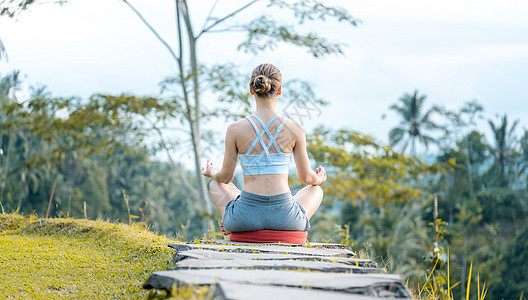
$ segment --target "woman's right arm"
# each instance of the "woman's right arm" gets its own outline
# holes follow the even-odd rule
[[[238,156],[238,150],[236,146],[236,138],[237,132],[236,125],[233,123],[228,126],[226,133],[225,142],[225,151],[222,168],[219,172],[208,159],[206,167],[202,167],[202,175],[209,177],[218,182],[229,184],[233,180]]]
[[[306,139],[305,135],[304,130],[300,124],[293,122],[294,126],[295,144],[293,150],[293,154],[299,178],[302,183],[308,185],[319,185],[326,181],[326,173],[323,167],[321,166],[318,167],[315,172],[311,169],[307,152],[306,147]]]

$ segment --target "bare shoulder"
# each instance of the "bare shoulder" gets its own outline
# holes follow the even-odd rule
[[[243,132],[249,128],[248,126],[251,126],[249,122],[245,119],[241,119],[239,120],[238,120],[229,124],[227,130],[227,134],[232,134],[237,135]]]
[[[300,137],[304,135],[304,128],[302,125],[295,121],[291,119],[287,119],[285,123],[285,126],[290,130],[288,131],[292,132],[295,137]]]

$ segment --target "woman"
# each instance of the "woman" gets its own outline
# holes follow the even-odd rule
[[[298,123],[278,115],[276,105],[281,91],[282,77],[280,71],[271,64],[261,64],[253,70],[250,82],[250,92],[256,100],[256,110],[254,114],[229,125],[225,136],[225,153],[222,168],[218,171],[208,159],[206,167],[202,167],[202,175],[213,178],[210,184],[211,199],[223,217],[223,233],[266,229],[273,230],[288,230],[305,231],[310,228],[309,220],[318,208],[323,198],[323,191],[319,185],[326,181],[326,171],[320,166],[314,172],[310,167],[306,147],[306,140],[303,128]],[[293,196],[288,185],[289,162],[293,154],[300,181],[307,185]],[[244,176],[243,191],[238,190],[232,181],[239,156]]]

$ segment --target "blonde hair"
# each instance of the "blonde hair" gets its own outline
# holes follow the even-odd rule
[[[260,96],[268,97],[272,95],[277,92],[281,85],[282,81],[282,76],[279,69],[272,64],[266,63],[258,66],[253,70],[251,75],[250,86],[255,93]]]

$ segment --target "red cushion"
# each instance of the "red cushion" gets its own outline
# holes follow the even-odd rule
[[[259,231],[236,232],[231,232],[230,236],[230,240],[239,242],[260,243],[276,243],[299,244],[305,244],[307,239],[307,231],[288,231],[266,230],[257,230]]]

